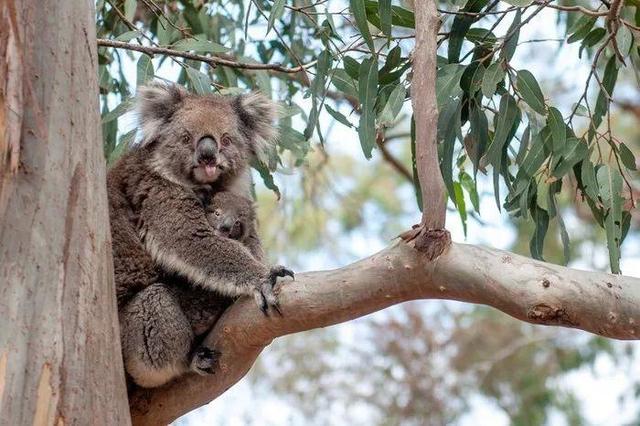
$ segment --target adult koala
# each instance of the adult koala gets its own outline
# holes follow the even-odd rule
[[[274,104],[261,94],[253,94],[234,97],[192,95],[179,86],[156,83],[139,89],[137,106],[143,137],[141,144],[125,153],[108,172],[107,182],[113,245],[114,266],[125,368],[136,384],[146,387],[159,386],[190,369],[200,373],[209,372],[215,360],[214,354],[206,348],[193,349],[194,336],[186,318],[170,289],[158,280],[157,266],[167,272],[180,275],[192,284],[228,297],[252,295],[265,314],[278,307],[273,288],[278,276],[293,275],[291,271],[281,266],[269,267],[254,258],[246,247],[237,241],[217,235],[207,219],[199,194],[224,190],[248,196],[250,189],[249,159],[268,147],[276,136]]]

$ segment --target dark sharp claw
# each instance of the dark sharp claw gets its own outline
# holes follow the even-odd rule
[[[280,317],[283,317],[283,315],[278,303],[274,303],[272,306],[274,310],[278,313]]]

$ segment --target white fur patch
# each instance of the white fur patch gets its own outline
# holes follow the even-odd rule
[[[168,270],[174,272],[184,275],[193,283],[227,296],[234,297],[249,294],[247,288],[236,284],[234,281],[224,278],[218,275],[207,275],[206,273],[182,259],[174,253],[170,253],[161,249],[152,234],[147,232],[145,238],[146,247],[152,258],[159,264]]]
[[[141,360],[134,357],[131,359],[126,361],[126,370],[133,378],[136,384],[142,387],[149,388],[157,387],[162,385],[177,377],[187,371],[186,365],[171,365],[158,369],[148,366]]]

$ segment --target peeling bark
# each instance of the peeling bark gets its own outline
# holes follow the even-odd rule
[[[637,339],[640,335],[640,279],[603,273],[582,271],[541,262],[507,252],[472,245],[454,244],[434,262],[401,241],[379,253],[337,270],[298,274],[295,281],[288,280],[281,282],[279,295],[283,317],[264,317],[249,299],[238,301],[226,312],[207,338],[206,344],[222,353],[218,370],[210,377],[187,376],[164,387],[152,390],[135,389],[131,398],[132,421],[136,425],[155,425],[168,423],[180,416],[215,399],[244,376],[264,347],[277,337],[344,322],[405,301],[420,299],[447,299],[491,306],[523,321],[537,324],[566,326],[617,339]]]
[[[98,117],[95,20],[92,2],[61,2],[53,0],[5,0],[0,3],[0,321],[0,425],[59,425],[68,424],[125,425],[130,423],[119,341],[107,210],[105,165]]]

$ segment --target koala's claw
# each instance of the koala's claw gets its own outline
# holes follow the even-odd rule
[[[269,276],[272,287],[277,283],[277,277],[282,277],[289,276],[295,280],[294,272],[291,270],[281,265],[276,265],[271,268]]]
[[[191,370],[201,375],[213,374],[218,362],[221,355],[219,351],[208,348],[204,346],[201,346],[194,351],[191,361]]]

